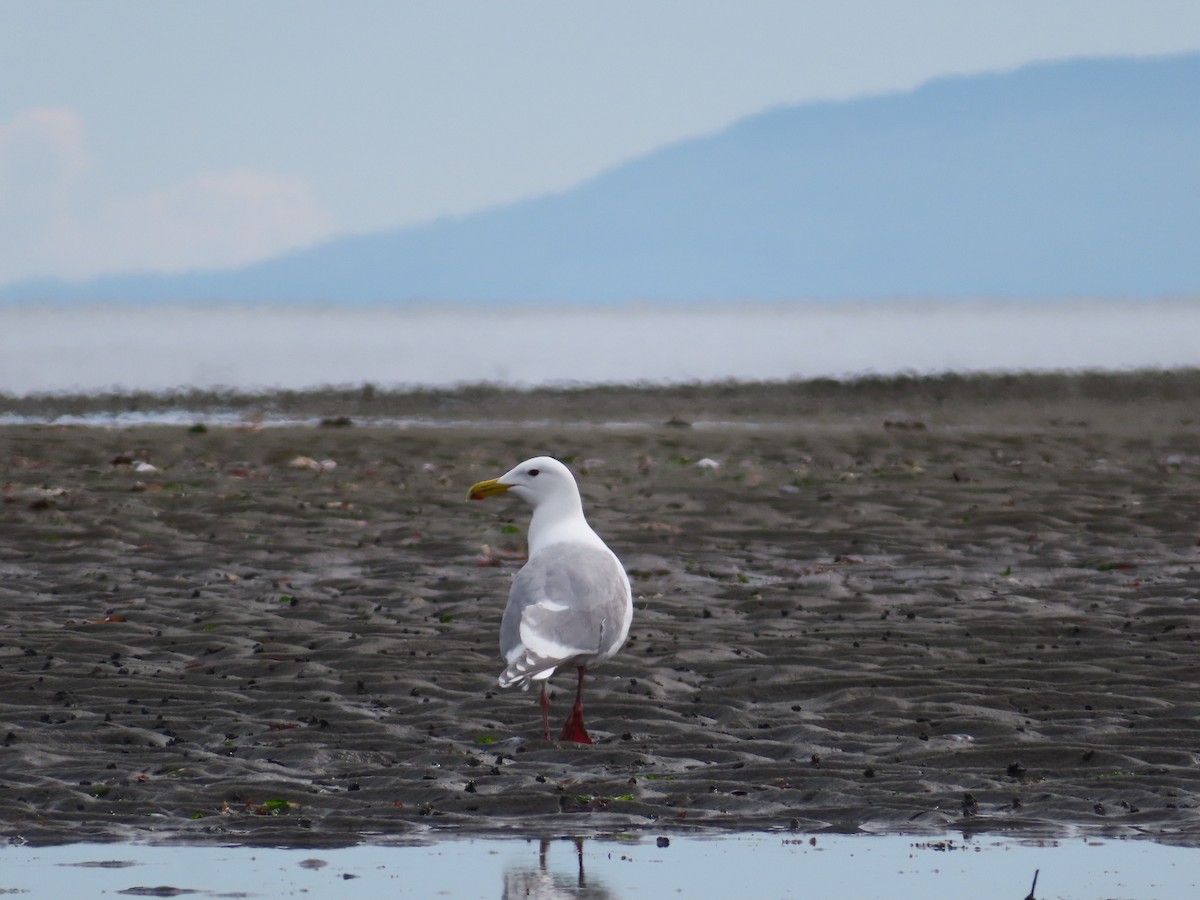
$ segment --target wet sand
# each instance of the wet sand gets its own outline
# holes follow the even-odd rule
[[[1047,375],[515,392],[486,388],[396,394],[370,389],[250,397],[0,398],[0,413],[40,416],[191,408],[198,424],[219,405],[246,418],[246,427],[18,425],[0,426],[0,834],[33,842],[140,840],[327,846],[452,835],[661,834],[757,830],[1136,835],[1196,846],[1200,834],[1200,372]],[[515,500],[464,501],[467,486],[542,451],[567,459],[577,472],[591,521],[626,564],[634,585],[636,616],[627,648],[589,675],[587,715],[595,746],[541,741],[536,694],[498,690],[497,632],[510,578],[521,564],[528,509]],[[573,679],[555,677],[553,719],[566,718]]]

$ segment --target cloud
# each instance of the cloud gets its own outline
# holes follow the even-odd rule
[[[33,276],[84,279],[107,273],[134,271],[168,272],[243,265],[309,244],[331,234],[331,225],[309,185],[300,178],[247,169],[200,173],[136,196],[105,196],[101,174],[85,149],[83,121],[68,109],[33,109],[0,126],[0,241],[8,249],[0,260],[0,284]]]
[[[143,196],[121,198],[105,204],[87,218],[63,215],[46,231],[45,246],[71,255],[61,263],[80,273],[139,270],[164,272],[243,265],[310,243],[328,234],[328,226],[310,189],[303,181],[270,173],[241,170],[196,175]]]
[[[43,220],[66,203],[72,188],[90,167],[91,162],[83,146],[83,129],[81,120],[71,109],[39,108],[22,112],[9,122],[0,124],[0,226],[18,222],[23,217]]]

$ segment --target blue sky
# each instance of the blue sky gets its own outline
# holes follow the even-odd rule
[[[0,284],[38,275],[77,279],[129,269],[171,271],[242,264],[339,234],[371,231],[460,214],[564,188],[665,144],[718,129],[771,106],[905,90],[937,76],[1008,69],[1033,61],[1102,55],[1150,55],[1200,50],[1200,5],[1193,0],[1070,0],[807,2],[684,0],[677,2],[384,2],[380,0],[208,0],[200,4],[146,0],[0,0]]]

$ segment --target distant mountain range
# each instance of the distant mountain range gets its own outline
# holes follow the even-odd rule
[[[745,119],[712,136],[682,141],[608,172],[569,191],[453,219],[369,235],[342,238],[243,268],[169,275],[128,274],[75,285],[50,281],[24,282],[0,291],[0,301],[211,301],[371,303],[450,301],[478,303],[927,298],[1011,298],[1200,296],[1200,55],[1144,59],[1098,59],[1034,65],[1009,73],[941,79],[907,93],[778,109]]]

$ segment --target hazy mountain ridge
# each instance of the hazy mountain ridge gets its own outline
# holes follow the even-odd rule
[[[83,300],[289,302],[575,302],[924,297],[1143,297],[1200,293],[1200,66],[1200,55],[1139,60],[1084,60],[1026,67],[1015,72],[937,80],[913,92],[777,109],[744,120],[713,136],[683,141],[616,168],[570,191],[457,218],[389,232],[340,239],[237,270],[165,275],[135,274],[102,278],[87,283],[27,282],[0,290],[0,301]]]

